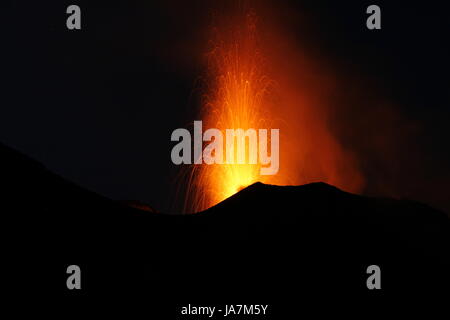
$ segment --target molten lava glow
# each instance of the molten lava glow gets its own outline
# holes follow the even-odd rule
[[[267,106],[272,85],[271,81],[264,72],[264,62],[258,50],[257,43],[254,17],[249,14],[244,24],[240,28],[234,29],[227,34],[222,33],[215,41],[215,45],[208,57],[209,74],[208,79],[208,92],[205,96],[202,111],[202,117],[204,128],[216,128],[225,133],[225,129],[262,129],[279,128],[272,125],[274,121],[270,119]],[[248,164],[248,140],[246,140],[246,164],[216,164],[208,165],[204,164],[196,168],[194,183],[195,189],[194,210],[207,208],[227,198],[243,188],[258,181],[271,183],[271,176],[260,176],[260,164]],[[237,145],[235,144],[235,158],[237,151]]]
[[[280,137],[279,172],[274,175],[260,175],[260,164],[207,164],[193,165],[189,173],[185,210],[192,212],[203,210],[229,197],[241,189],[258,181],[265,183],[283,185],[301,184],[322,181],[352,192],[361,191],[363,180],[354,157],[343,148],[329,126],[333,110],[328,107],[334,104],[327,100],[326,96],[333,86],[327,83],[330,77],[323,77],[319,69],[315,69],[301,53],[299,48],[288,44],[294,42],[279,36],[263,42],[258,38],[255,15],[249,14],[242,18],[227,21],[228,26],[215,29],[215,34],[212,48],[208,54],[208,73],[205,80],[206,86],[201,112],[203,123],[203,129],[216,128],[225,133],[225,129],[280,129]],[[270,154],[270,138],[267,148]],[[248,144],[246,155],[248,160]]]

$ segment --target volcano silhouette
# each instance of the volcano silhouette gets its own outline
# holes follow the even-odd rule
[[[329,298],[334,301],[408,295],[420,296],[446,292],[448,286],[450,221],[446,214],[421,203],[385,198],[375,198],[351,194],[324,183],[314,183],[301,186],[275,186],[256,183],[209,209],[192,215],[170,215],[147,210],[140,210],[106,198],[78,186],[48,171],[43,165],[4,145],[0,145],[3,198],[1,204],[3,225],[8,231],[7,253],[10,269],[8,274],[15,289],[25,291],[38,290],[41,297],[61,300],[69,305],[74,294],[65,288],[65,268],[71,264],[79,264],[85,276],[78,302],[82,304],[95,297],[129,296],[137,299],[144,298],[157,313],[191,301],[237,301],[243,303],[267,303],[277,306],[277,316],[287,315],[294,310],[299,295],[304,303]],[[380,266],[382,273],[382,289],[379,294],[366,288],[366,268],[373,264]],[[38,276],[30,290],[29,279],[23,277],[31,267]]]

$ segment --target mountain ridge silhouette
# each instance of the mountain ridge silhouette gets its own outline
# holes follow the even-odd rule
[[[191,302],[215,297],[216,301],[223,301],[231,298],[244,301],[259,299],[280,305],[289,315],[295,305],[287,287],[296,286],[306,301],[324,298],[324,291],[338,301],[349,299],[363,300],[371,297],[366,286],[366,268],[374,263],[382,269],[383,297],[397,297],[401,295],[438,295],[448,290],[449,276],[449,219],[445,213],[414,201],[370,197],[348,193],[325,183],[313,183],[300,186],[277,186],[255,183],[209,209],[193,214],[165,214],[133,208],[122,202],[114,201],[78,186],[51,172],[38,162],[0,144],[0,153],[5,165],[1,168],[3,196],[1,205],[3,223],[7,228],[6,256],[11,263],[7,278],[13,279],[16,290],[30,290],[28,279],[20,276],[27,273],[30,266],[42,276],[33,285],[43,298],[63,299],[62,303],[69,303],[71,295],[65,291],[65,267],[76,262],[89,275],[81,301],[88,304],[89,297],[112,296],[130,292],[130,297],[149,296],[152,301],[168,300],[154,308],[162,312],[170,304],[171,308],[190,297]]]

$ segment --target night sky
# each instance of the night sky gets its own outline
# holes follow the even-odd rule
[[[108,1],[2,1],[0,5],[1,67],[0,142],[19,150],[44,164],[52,171],[86,188],[116,200],[141,200],[160,210],[171,210],[176,207],[175,198],[177,167],[170,162],[171,132],[195,120],[198,108],[197,82],[204,69],[202,58],[208,44],[208,28],[212,14],[230,6],[218,1],[122,1],[112,3]],[[266,1],[265,10],[286,23],[285,28],[300,39],[305,52],[319,60],[340,78],[344,89],[336,98],[337,120],[334,129],[345,145],[359,154],[366,182],[365,194],[401,197],[424,201],[450,213],[449,130],[450,83],[449,10],[440,2],[386,1],[271,1]],[[382,11],[382,30],[370,31],[365,27],[366,9],[369,4],[378,4]],[[66,27],[66,7],[71,4],[80,5],[82,12],[82,31],[69,31]],[[374,101],[382,101],[389,105],[388,112],[368,117],[366,111]],[[260,17],[263,25],[266,17],[264,13]]]

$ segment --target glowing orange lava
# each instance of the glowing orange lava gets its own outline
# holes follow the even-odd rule
[[[217,128],[223,132],[227,129],[241,129],[246,130],[252,128],[256,129],[260,128],[271,129],[273,123],[268,112],[267,104],[272,84],[270,79],[264,72],[264,61],[258,50],[257,43],[254,16],[248,15],[244,25],[216,39],[215,46],[208,56],[209,68],[209,79],[208,92],[205,97],[201,114],[205,128]],[[195,168],[195,191],[194,208],[198,210],[207,208],[225,199],[245,187],[258,181],[271,183],[271,176],[260,176],[260,164],[248,164],[247,160],[245,164],[220,164],[202,165]],[[246,143],[246,156],[248,160],[248,143]]]
[[[200,164],[190,166],[184,211],[195,212],[208,208],[229,197],[243,188],[258,181],[265,183],[281,185],[296,185],[313,182],[322,181],[352,192],[360,191],[363,181],[354,156],[345,150],[329,127],[330,111],[326,93],[331,90],[327,84],[327,77],[322,77],[321,70],[305,59],[296,46],[284,45],[283,49],[277,51],[278,44],[296,43],[282,36],[261,43],[256,32],[256,20],[254,14],[248,14],[243,18],[228,21],[228,27],[216,28],[213,46],[208,55],[208,74],[205,79],[206,87],[201,113],[204,129],[216,128],[223,132],[227,129],[280,129],[280,151],[279,156],[280,168],[276,175],[260,175],[261,164]],[[269,142],[267,151],[271,152]],[[268,74],[274,75],[275,81]]]

